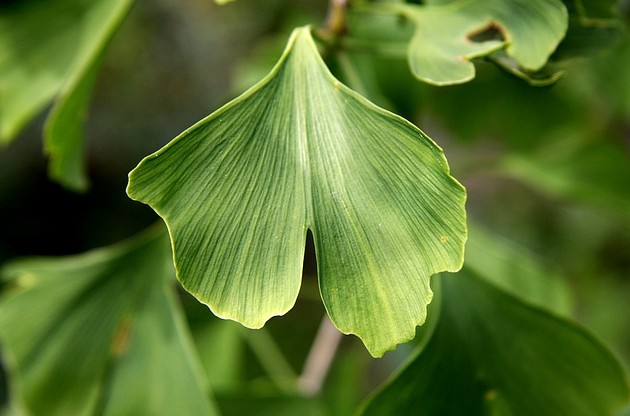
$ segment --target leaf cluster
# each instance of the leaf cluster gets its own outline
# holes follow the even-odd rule
[[[629,402],[630,389],[624,365],[599,337],[629,360],[630,339],[624,338],[628,251],[622,248],[630,241],[630,167],[626,136],[629,117],[626,29],[613,0],[522,0],[332,1],[322,27],[303,26],[300,6],[278,0],[274,34],[241,73],[247,90],[145,158],[129,174],[127,196],[150,206],[164,222],[123,242],[69,256],[26,258],[8,261],[1,269],[0,344],[10,397],[2,410],[15,415],[329,414],[612,415]],[[129,0],[28,1],[0,4],[0,143],[8,145],[52,102],[42,131],[50,178],[73,191],[89,192],[84,135],[88,104],[107,59],[107,48],[133,3]],[[243,16],[246,10],[261,6],[222,0],[202,6],[203,13]]]

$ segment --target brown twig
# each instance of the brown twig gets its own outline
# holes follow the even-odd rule
[[[346,21],[346,13],[349,0],[330,0],[327,16],[323,27],[320,32],[323,37],[335,39],[345,34],[347,30]]]

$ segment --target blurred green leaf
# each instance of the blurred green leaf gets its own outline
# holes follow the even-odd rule
[[[87,106],[91,96],[92,88],[96,80],[101,59],[97,59],[81,78],[75,80],[78,84],[68,84],[66,90],[61,92],[57,102],[48,117],[44,129],[44,150],[49,156],[49,176],[54,180],[70,189],[81,191],[86,190],[89,185],[86,173],[84,150],[83,129],[87,114]]]
[[[567,27],[567,10],[559,0],[516,0],[507,2],[502,0],[467,0],[446,4],[419,6],[408,5],[396,7],[417,27],[409,45],[408,58],[412,73],[420,80],[437,85],[448,85],[466,82],[474,78],[475,69],[471,59],[489,55],[504,47],[506,52],[522,69],[521,73],[540,70],[565,35]]]
[[[12,381],[13,400],[22,404],[32,415],[91,415],[97,413],[116,415],[135,415],[214,414],[208,388],[200,370],[186,326],[172,287],[172,271],[168,241],[162,229],[154,229],[129,242],[80,255],[53,259],[42,258],[19,260],[7,265],[3,270],[13,286],[5,295],[0,304],[0,335]]]
[[[584,86],[590,89],[590,95],[600,98],[606,106],[610,106],[613,114],[622,122],[630,120],[630,71],[627,71],[627,62],[630,62],[630,42],[626,42],[624,45],[602,59],[593,62],[595,70],[585,74]]]
[[[259,363],[265,370],[267,374],[278,390],[288,394],[296,391],[297,376],[276,342],[268,330],[265,328],[257,331],[247,331],[246,338],[249,346],[258,359]]]
[[[569,28],[566,38],[560,45],[552,57],[552,61],[562,61],[574,58],[584,57],[599,52],[612,50],[618,47],[625,41],[627,41],[627,32],[622,23],[619,19],[610,19],[604,22],[579,19],[570,19]]]
[[[300,287],[306,232],[311,229],[316,247],[321,294],[332,321],[342,332],[357,334],[375,357],[414,337],[415,327],[425,321],[426,307],[432,296],[428,278],[438,271],[460,269],[466,231],[464,206],[465,190],[450,175],[441,149],[412,124],[376,106],[338,82],[323,63],[307,27],[295,30],[279,63],[266,78],[250,90],[183,133],[160,151],[144,159],[130,174],[128,193],[131,198],[150,204],[169,226],[175,252],[176,271],[182,285],[219,316],[236,320],[251,328],[260,328],[271,316],[284,314],[293,306]]]
[[[339,69],[340,77],[344,83],[360,94],[379,106],[387,109],[392,108],[392,105],[383,94],[375,76],[373,64],[373,60],[365,54],[338,52],[335,57],[335,63]]]
[[[613,415],[629,398],[628,380],[616,359],[587,331],[571,322],[552,315],[519,300],[470,273],[461,273],[455,276],[444,276],[440,279],[442,292],[440,320],[430,341],[389,384],[368,402],[363,414],[368,415],[408,414],[421,415],[513,415],[570,416]]]
[[[53,178],[69,188],[83,190],[88,186],[83,167],[81,137],[86,105],[96,75],[97,65],[107,43],[123,19],[131,4],[131,0],[76,0],[10,2],[0,5],[0,143],[9,143],[31,119],[47,105],[55,96],[59,95],[46,128],[46,147],[51,159],[50,171]]]
[[[469,220],[469,237],[466,247],[466,257],[465,264],[468,269],[516,297],[527,301],[541,308],[553,311],[568,316],[572,305],[568,289],[561,277],[532,252],[510,240],[495,234],[474,222]]]
[[[207,377],[214,391],[233,389],[237,387],[242,378],[244,359],[243,355],[245,346],[243,340],[242,327],[233,322],[214,319],[204,326],[196,328],[193,334],[201,362],[206,371]]]
[[[623,41],[627,40],[627,32],[621,19],[615,11],[617,0],[563,0],[569,12],[569,27],[565,38],[554,53],[551,59],[556,62],[578,57],[584,57],[597,52],[611,50],[621,45]]]
[[[616,0],[563,0],[570,13],[595,19],[604,19],[616,16],[615,15],[615,9],[620,1]]]
[[[511,74],[526,81],[530,86],[542,87],[552,85],[565,75],[565,70],[554,71],[547,67],[547,66],[535,72],[528,71],[520,67],[520,65],[513,58],[506,54],[503,49],[492,54],[488,59],[502,69]]]
[[[374,374],[369,372],[370,364],[373,364],[371,357],[362,348],[362,346],[357,343],[346,349],[339,351],[324,384],[324,390],[321,395],[322,399],[325,403],[329,416],[343,416],[355,414],[357,407],[361,402],[365,395],[365,380],[374,380]],[[427,317],[430,320],[432,316]]]
[[[433,6],[438,5],[445,5],[457,2],[459,0],[422,0],[421,3],[424,4]]]
[[[275,394],[257,395],[237,394],[235,395],[219,395],[217,399],[219,403],[221,412],[225,416],[240,416],[245,415],[268,416],[327,416],[324,406],[316,399],[312,399],[298,396],[283,396]]]
[[[628,218],[630,213],[630,154],[612,142],[598,142],[586,143],[582,140],[568,136],[565,140],[559,141],[536,154],[514,155],[506,157],[501,163],[500,172],[515,178],[552,197],[584,202]]]
[[[381,9],[373,9],[377,5],[369,2],[361,7],[349,7],[347,17],[348,33],[338,41],[343,43],[347,38],[356,39],[362,39],[370,43],[366,47],[372,46],[376,44],[386,44],[390,47],[397,44],[401,49],[400,56],[405,58],[406,54],[405,47],[413,35],[415,29],[413,24],[396,13],[391,13],[391,11],[396,11],[404,1],[392,1],[388,2],[379,2],[387,13],[374,13]],[[382,51],[389,55],[389,51],[383,49]],[[398,50],[394,52],[398,55]]]

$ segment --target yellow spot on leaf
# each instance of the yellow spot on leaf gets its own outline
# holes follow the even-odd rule
[[[17,285],[20,287],[25,288],[30,288],[34,286],[38,283],[38,279],[36,275],[29,273],[25,273],[18,277],[17,281]]]

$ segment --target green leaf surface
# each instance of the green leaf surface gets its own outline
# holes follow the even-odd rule
[[[268,393],[263,395],[249,395],[245,394],[225,395],[221,395],[217,397],[221,411],[224,416],[240,416],[245,415],[268,416],[293,416],[297,415],[306,416],[328,416],[329,414],[319,400],[297,396],[286,396]]]
[[[357,334],[375,357],[414,337],[415,327],[426,319],[426,305],[431,301],[430,276],[440,271],[457,271],[461,266],[466,231],[463,187],[451,177],[441,149],[411,123],[376,106],[338,82],[324,65],[307,27],[295,30],[281,59],[269,75],[249,91],[181,134],[165,147],[142,161],[130,174],[128,193],[132,198],[149,204],[166,221],[171,235],[177,274],[184,287],[221,317],[237,320],[246,326],[259,329],[271,316],[284,314],[292,307],[299,291],[306,234],[310,228],[315,241],[321,296],[333,323],[343,332]]]
[[[596,19],[606,19],[615,16],[615,10],[618,6],[620,2],[617,0],[563,0],[570,12],[581,16]]]
[[[243,328],[234,322],[215,319],[210,321],[205,325],[195,327],[192,332],[199,355],[200,361],[205,370],[208,379],[214,391],[227,391],[236,389],[241,381],[244,368],[244,352],[245,348]]]
[[[565,70],[553,70],[547,67],[535,72],[525,70],[512,58],[502,50],[499,50],[492,54],[488,59],[502,69],[507,72],[517,77],[522,79],[532,86],[541,87],[552,85],[565,75]]]
[[[609,51],[619,46],[629,38],[623,22],[615,11],[618,1],[614,0],[564,0],[569,12],[569,27],[565,38],[553,55],[551,60],[560,62],[578,57],[583,57],[604,51]]]
[[[522,302],[470,273],[462,273],[440,279],[442,285],[440,318],[432,338],[422,351],[382,390],[365,407],[363,415],[413,414],[418,415],[458,415],[569,416],[614,415],[629,398],[629,390],[627,378],[616,359],[588,332],[570,321],[562,319]]]
[[[446,4],[419,6],[408,5],[397,8],[417,26],[415,33],[409,44],[408,58],[412,73],[420,80],[437,85],[448,85],[466,82],[474,78],[475,69],[471,59],[489,55],[504,47],[506,52],[522,69],[521,73],[538,70],[543,67],[564,36],[567,29],[567,10],[560,0],[466,0]],[[487,39],[475,39],[483,34],[489,35]]]
[[[87,186],[82,159],[81,129],[85,116],[85,108],[103,50],[129,9],[133,0],[60,0],[56,1],[33,1],[11,2],[0,6],[0,143],[9,143],[32,118],[43,109],[56,96],[60,95],[47,123],[45,135],[47,151],[51,159],[50,171],[53,178],[69,188],[83,190]]]
[[[589,204],[617,214],[626,219],[630,216],[630,158],[625,149],[610,140],[599,142],[584,142],[580,140],[568,141],[571,136],[566,135],[567,139],[557,142],[553,148],[547,147],[543,150],[534,154],[520,155],[513,155],[504,159],[498,168],[501,173],[514,178],[551,197],[569,199]]]
[[[25,259],[10,263],[3,271],[13,285],[0,302],[0,336],[11,376],[13,400],[21,404],[32,415],[89,415],[100,413],[107,415],[170,415],[179,414],[210,415],[215,413],[209,399],[209,391],[201,373],[183,317],[173,291],[168,241],[162,229],[156,229],[126,243],[75,256],[52,259]]]
[[[544,309],[568,316],[572,308],[572,302],[566,284],[560,275],[548,264],[525,247],[519,245],[515,242],[492,232],[473,221],[468,221],[469,236],[466,247],[465,267],[512,295]]]
[[[566,38],[560,45],[552,57],[553,61],[562,63],[574,58],[583,58],[605,52],[616,52],[615,49],[620,47],[624,42],[628,40],[628,33],[621,20],[611,18],[604,21],[587,19],[571,18]]]
[[[48,174],[54,180],[70,189],[78,191],[86,191],[89,185],[86,173],[84,150],[83,129],[87,114],[87,107],[91,96],[92,88],[96,80],[101,59],[96,59],[83,77],[76,79],[77,85],[69,84],[67,89],[61,93],[57,102],[47,119],[44,128],[44,150],[49,157]]]

